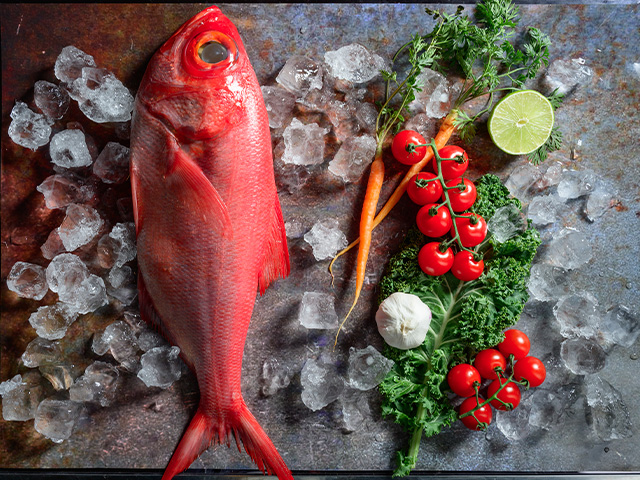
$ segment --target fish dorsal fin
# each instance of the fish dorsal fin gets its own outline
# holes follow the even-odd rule
[[[285,228],[281,208],[276,194],[275,196],[271,219],[265,251],[262,269],[259,275],[259,290],[261,295],[263,294],[270,283],[278,277],[287,277],[290,271],[290,267]]]

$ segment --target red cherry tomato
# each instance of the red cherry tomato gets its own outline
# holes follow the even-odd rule
[[[455,212],[461,212],[471,207],[475,202],[477,195],[476,187],[473,182],[466,178],[463,179],[457,178],[445,182],[446,187],[454,187],[460,185],[461,181],[464,182],[465,190],[460,190],[459,188],[455,188],[448,190],[448,194],[452,209]]]
[[[504,332],[505,338],[498,346],[499,351],[507,358],[511,355],[514,355],[514,360],[520,360],[528,355],[530,348],[530,341],[526,334],[519,330],[515,329],[509,329]]]
[[[428,172],[420,172],[413,177],[409,182],[407,188],[407,193],[413,202],[419,205],[423,205],[436,202],[442,196],[442,186],[439,180],[426,182],[427,180],[436,178],[436,175]]]
[[[476,368],[469,364],[459,364],[450,370],[447,376],[448,385],[455,394],[464,397],[469,397],[475,395],[476,391],[474,387],[475,384],[480,385],[481,381],[481,377]]]
[[[438,206],[436,203],[425,204],[419,211],[416,218],[416,222],[419,229],[423,234],[429,237],[439,237],[445,235],[450,229],[452,225],[452,220],[449,210],[445,204],[436,210],[436,214],[432,216],[430,210]]]
[[[482,259],[475,261],[472,253],[467,251],[460,251],[455,255],[452,267],[451,268],[451,273],[460,280],[465,281],[471,281],[477,279],[482,275],[484,268],[484,263]]]
[[[542,384],[546,377],[546,369],[543,363],[538,358],[531,356],[527,356],[517,361],[514,368],[514,376],[518,381],[527,380],[530,387],[536,387]]]
[[[439,242],[430,242],[422,247],[418,254],[418,262],[420,267],[425,274],[433,276],[437,276],[442,275],[449,271],[454,261],[454,255],[452,249],[448,248],[443,252],[441,251]]]
[[[521,393],[518,387],[518,385],[505,379],[497,379],[490,384],[487,390],[487,397],[492,397],[499,390],[500,386],[506,383],[497,395],[497,397],[490,402],[493,407],[499,410],[512,410],[519,405],[521,398]],[[504,403],[512,404],[509,409]]]
[[[485,349],[476,354],[473,364],[480,374],[482,378],[489,379],[495,379],[499,378],[496,372],[496,368],[500,368],[504,372],[506,368],[506,361],[503,355],[498,350],[492,349]]]
[[[402,130],[395,135],[393,139],[391,148],[394,158],[401,163],[408,165],[412,165],[417,163],[424,158],[427,150],[427,146],[416,147],[416,145],[425,145],[426,143],[424,137],[417,132],[412,130]]]
[[[487,231],[486,222],[482,216],[472,213],[464,213],[464,218],[459,217],[454,220],[457,228],[461,243],[465,248],[470,248],[480,244],[486,237]],[[453,227],[450,232],[451,236],[454,237],[455,233]]]
[[[461,418],[462,423],[468,428],[474,430],[485,430],[492,420],[492,411],[489,403],[487,404],[477,410],[471,415]],[[479,402],[478,404],[475,395],[466,399],[460,406],[459,414],[461,415],[470,411],[475,408],[485,400],[481,397],[478,398]]]
[[[466,170],[468,166],[468,156],[463,148],[453,145],[448,145],[437,151],[439,155],[442,159],[449,158],[454,158],[462,156],[462,161],[459,161],[459,157],[455,160],[443,160],[441,163],[442,175],[445,180],[453,179],[461,176]],[[437,160],[434,156],[433,163],[434,172],[437,172]]]

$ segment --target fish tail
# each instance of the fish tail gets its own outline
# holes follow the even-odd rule
[[[224,425],[216,419],[205,415],[198,409],[176,449],[164,473],[162,480],[170,480],[176,475],[187,469],[199,455],[203,452],[213,443],[230,445],[229,439],[233,435],[240,451],[240,441],[243,445],[245,450],[263,473],[276,475],[279,480],[293,480],[293,476],[270,439],[243,402],[240,410],[233,416],[229,415]]]

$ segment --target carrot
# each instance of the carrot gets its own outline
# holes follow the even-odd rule
[[[367,260],[370,248],[375,215],[380,194],[383,185],[385,168],[382,158],[382,150],[378,147],[374,161],[372,162],[362,209],[359,232],[361,241],[359,246],[356,264],[356,287],[354,300],[347,314],[341,323],[335,338],[334,348],[337,343],[338,336],[344,324],[356,305],[364,283]]]
[[[390,212],[399,201],[406,190],[409,182],[413,176],[422,170],[433,157],[433,151],[430,147],[421,161],[415,164],[410,168],[380,211],[373,219],[368,235],[369,235],[368,241],[364,238],[362,224],[360,230],[360,237],[336,254],[329,266],[329,270],[333,280],[333,273],[332,271],[334,262],[341,256],[363,241],[367,241],[369,245],[365,248],[368,254],[371,237],[371,232]],[[455,121],[457,117],[457,110],[452,110],[446,117],[435,138],[435,142],[438,150],[442,148],[447,144],[455,129]],[[362,260],[366,267],[366,256],[363,261],[360,254],[363,249],[359,246],[357,268],[360,268]],[[362,275],[364,278],[364,271]]]

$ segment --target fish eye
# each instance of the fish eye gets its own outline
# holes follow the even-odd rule
[[[225,60],[229,57],[229,51],[226,46],[219,42],[215,41],[210,41],[201,45],[198,49],[198,55],[201,60],[209,64],[216,64],[221,62]]]

